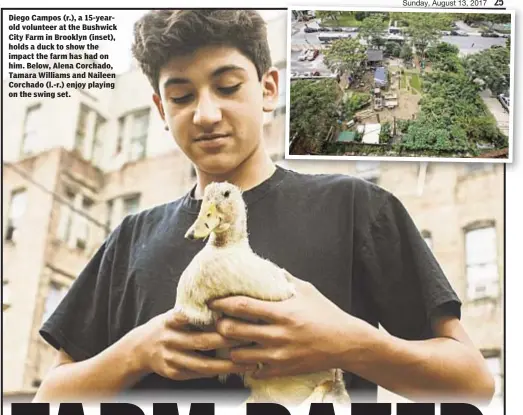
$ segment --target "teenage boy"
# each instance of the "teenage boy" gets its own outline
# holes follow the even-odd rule
[[[263,114],[275,109],[278,99],[278,72],[271,65],[265,22],[255,10],[160,10],[147,13],[135,26],[133,53],[154,89],[153,99],[166,128],[195,167],[198,177],[196,186],[182,198],[125,218],[83,270],[58,308],[41,329],[42,336],[58,350],[57,362],[41,385],[35,400],[46,401],[113,395],[128,389],[214,390],[234,387],[234,382],[221,385],[216,376],[226,373],[242,373],[264,363],[258,377],[280,376],[334,368],[346,370],[345,381],[353,400],[376,400],[377,384],[414,400],[490,400],[494,383],[482,357],[460,325],[460,302],[402,204],[389,192],[359,179],[340,175],[303,175],[274,166],[263,145]],[[204,188],[211,182],[228,180],[242,188],[248,208],[248,225],[252,249],[295,275],[298,294],[290,300],[270,303],[240,296],[213,301],[210,306],[231,316],[220,320],[215,331],[201,332],[188,329],[184,316],[172,311],[178,278],[203,244],[184,239],[184,234],[197,217]],[[211,351],[236,345],[229,360],[217,359]],[[260,319],[264,324],[242,322],[245,317]],[[388,331],[378,330],[379,323]]]

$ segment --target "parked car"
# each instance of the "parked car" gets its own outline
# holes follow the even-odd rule
[[[309,53],[307,60],[312,61],[319,55],[319,50],[315,49]]]
[[[332,30],[328,27],[327,27],[321,26],[323,27],[319,27],[318,30],[320,32],[329,32]]]
[[[307,33],[313,33],[318,32],[318,29],[317,28],[307,27],[305,29],[304,27],[304,32]]]
[[[508,111],[509,111],[510,105],[510,97],[504,94],[499,94],[498,97],[498,99],[503,107]]]
[[[333,27],[332,30],[334,32],[341,32],[344,30],[340,27]]]
[[[453,30],[449,33],[453,36],[468,36],[468,33],[462,30]]]
[[[501,37],[504,38],[510,38],[510,34],[501,34]]]
[[[492,31],[484,31],[486,32],[482,32],[481,35],[482,37],[486,37],[497,38],[501,36],[497,33]]]
[[[442,31],[439,33],[443,36],[449,36],[451,35],[451,31]]]

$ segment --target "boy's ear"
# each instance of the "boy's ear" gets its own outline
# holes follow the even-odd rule
[[[279,74],[277,68],[271,67],[263,76],[262,80],[263,94],[263,112],[271,112],[277,107],[279,96]]]
[[[165,114],[161,98],[158,94],[154,93],[152,97],[156,107],[163,121],[165,122]]]

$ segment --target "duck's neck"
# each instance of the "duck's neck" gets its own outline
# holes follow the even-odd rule
[[[223,247],[227,245],[249,244],[248,239],[247,227],[246,222],[246,218],[239,218],[236,223],[232,225],[226,230],[221,232],[213,233],[213,234],[209,241],[213,246],[218,247]]]

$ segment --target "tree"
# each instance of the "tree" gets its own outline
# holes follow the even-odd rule
[[[316,11],[315,13],[317,18],[321,19],[322,23],[323,22],[326,20],[337,20],[337,12],[331,11]]]
[[[299,137],[301,147],[310,152],[320,152],[331,127],[335,125],[339,115],[339,97],[341,92],[335,80],[329,79],[325,80],[303,80],[293,81],[291,85],[290,107],[290,135]]]
[[[445,42],[441,42],[434,46],[428,48],[426,52],[427,59],[428,57],[433,63],[450,55],[455,56],[459,56],[459,48],[456,46]]]
[[[425,50],[431,45],[437,44],[441,36],[440,33],[441,30],[449,29],[452,18],[442,13],[404,13],[408,16],[404,17],[409,23],[407,31],[410,35],[412,39],[412,45],[416,48],[416,52],[421,59],[425,59]]]
[[[371,12],[367,12],[357,11],[359,12],[355,12],[354,16],[357,21],[362,21],[371,14]]]
[[[362,65],[366,59],[366,52],[364,47],[360,43],[358,38],[347,38],[345,39],[340,39],[332,42],[331,47],[324,54],[324,62],[332,71],[339,70],[353,76],[357,76],[361,70]]]
[[[488,88],[495,94],[499,94],[504,92],[509,89],[510,83],[510,51],[508,48],[498,47],[484,50],[478,53],[467,56],[464,61],[464,65],[469,76],[473,80],[478,78],[482,80],[487,88]]]
[[[358,110],[371,102],[371,97],[370,93],[360,93],[354,92],[350,98],[346,100],[345,105],[345,117],[350,120]]]
[[[405,61],[411,61],[413,56],[412,50],[411,46],[405,43],[401,49],[399,57]]]
[[[426,54],[427,58],[432,62],[432,70],[440,70],[450,72],[463,72],[463,67],[459,56],[459,47],[443,42],[427,49]]]
[[[383,15],[379,13],[374,13],[364,19],[361,23],[359,31],[359,36],[367,42],[367,45],[370,45],[374,39],[378,39],[382,37],[384,32],[387,27],[387,22],[383,20]]]

